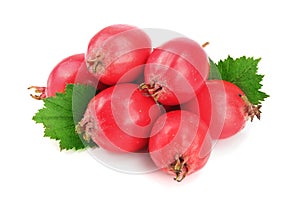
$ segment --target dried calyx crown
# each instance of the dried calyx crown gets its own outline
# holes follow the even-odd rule
[[[26,89],[30,90],[34,90],[34,94],[30,94],[31,97],[37,100],[41,100],[46,98],[46,87],[32,86],[31,86]]]
[[[239,95],[244,101],[246,105],[245,108],[245,112],[250,119],[252,123],[253,120],[255,116],[256,117],[260,120],[260,116],[261,112],[260,110],[262,106],[262,105],[258,104],[260,105],[253,105],[248,99],[245,95],[243,95],[239,94]]]
[[[174,180],[178,181],[176,182],[181,182],[186,176],[188,172],[187,160],[185,159],[181,156],[177,157],[176,157],[174,162],[170,164],[169,169],[171,171],[176,174],[175,175]]]

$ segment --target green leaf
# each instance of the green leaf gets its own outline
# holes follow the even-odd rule
[[[45,129],[44,132],[44,137],[48,137],[55,140],[59,141],[61,150],[68,150],[73,149],[77,150],[81,149],[85,149],[88,144],[84,143],[80,136],[76,133],[75,128],[76,124],[81,120],[83,116],[90,99],[94,97],[96,92],[95,88],[91,86],[76,84],[68,84],[64,93],[58,93],[53,97],[49,97],[43,100],[44,102],[44,107],[37,112],[33,117],[33,120],[37,123],[42,123]]]
[[[211,67],[209,79],[220,79],[228,81],[236,85],[244,92],[248,99],[253,105],[257,105],[261,103],[266,98],[270,96],[260,90],[262,86],[261,82],[262,82],[264,75],[258,74],[258,64],[261,59],[260,58],[256,59],[252,57],[245,57],[245,56],[235,59],[229,56],[224,60],[220,60],[217,65],[210,59],[210,63]]]
[[[210,68],[209,78],[207,79],[221,79],[221,76],[217,66],[218,65],[214,63],[212,59],[209,58]]]

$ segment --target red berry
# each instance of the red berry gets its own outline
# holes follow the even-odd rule
[[[208,125],[211,120],[212,112],[212,101],[208,87],[206,81],[202,86],[196,97],[195,97],[191,100],[185,103],[180,105],[180,108],[184,110],[190,111],[199,115],[200,115],[200,118],[204,120],[207,124]],[[222,99],[221,99],[217,101],[222,101]]]
[[[203,82],[207,79],[209,71],[209,65],[207,56],[203,49],[199,44],[192,40],[187,38],[177,38],[167,42],[161,46],[154,49],[154,50],[149,57],[145,66],[144,77],[145,83],[141,85],[141,88],[148,90],[148,93],[154,97],[159,102],[165,105],[174,105],[186,102],[194,97],[199,90]]]
[[[156,166],[164,171],[175,175],[175,180],[180,181],[187,175],[192,173],[202,168],[206,163],[209,157],[211,149],[211,142],[209,134],[207,134],[207,125],[199,119],[198,115],[187,111],[179,110],[168,112],[158,118],[154,124],[151,132],[151,136],[149,140],[149,147],[150,155]]]
[[[83,138],[87,140],[92,139],[98,146],[110,151],[121,152],[133,152],[141,149],[147,145],[150,132],[153,122],[160,114],[160,107],[154,102],[152,98],[143,95],[136,84],[126,83],[120,84],[108,88],[102,91],[93,98],[89,104],[87,109],[83,118],[77,127],[77,131],[83,134]]]
[[[137,27],[119,24],[106,27],[96,34],[89,42],[86,58],[88,70],[98,79],[105,84],[112,85],[121,82],[130,82],[134,80],[142,73],[142,69],[141,65],[145,63],[151,51],[151,41],[147,34]]]
[[[39,95],[32,95],[33,98],[38,99],[42,99],[48,97],[55,96],[59,92],[64,92],[65,88],[67,84],[72,84],[76,83],[85,84],[91,85],[99,89],[103,87],[103,85],[98,84],[98,80],[88,73],[84,60],[86,59],[83,53],[81,54],[76,54],[68,57],[64,59],[56,65],[49,75],[47,83],[47,87],[41,87],[33,86],[29,87],[29,89],[33,88]]]
[[[229,82],[221,80],[211,80],[206,83],[207,87],[203,87],[198,94],[196,98],[184,105],[182,105],[182,108],[190,111],[195,112],[195,110],[199,110],[201,114],[201,117],[209,126],[210,133],[212,134],[212,138],[216,139],[220,139],[227,138],[239,132],[245,125],[246,121],[251,117],[251,121],[255,115],[259,118],[260,114],[259,110],[260,106],[256,107],[251,104],[241,89],[235,85]]]

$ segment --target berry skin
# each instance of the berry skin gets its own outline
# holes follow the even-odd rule
[[[199,90],[203,82],[207,79],[209,71],[209,65],[207,56],[203,49],[199,44],[192,40],[187,38],[175,38],[156,48],[154,50],[149,57],[145,66],[144,75],[144,83],[140,87],[145,90],[156,99],[155,100],[164,105],[175,105],[187,102],[194,97]]]
[[[130,82],[134,80],[142,73],[143,69],[142,65],[145,63],[151,51],[151,41],[147,34],[137,27],[120,24],[112,25],[105,28],[100,31],[91,39],[89,43],[86,57],[87,67],[90,73],[106,85],[113,85],[122,82]]]
[[[147,145],[152,125],[161,112],[159,105],[156,104],[152,98],[146,96],[138,89],[138,85],[129,83],[123,83],[108,88],[102,91],[91,100],[88,106],[83,118],[76,127],[78,133],[83,135],[83,138],[88,141],[92,139],[98,146],[110,151],[117,152],[134,152],[143,148]]]
[[[38,100],[48,97],[54,96],[58,93],[64,92],[65,88],[67,84],[72,84],[76,83],[83,84],[87,84],[99,89],[105,88],[103,84],[98,84],[98,80],[88,73],[85,63],[85,56],[82,52],[81,54],[75,54],[68,57],[59,62],[53,69],[50,74],[47,83],[47,87],[43,87],[33,86],[29,87],[29,89],[34,89],[36,94],[37,95],[30,95],[34,98]]]
[[[191,100],[185,103],[180,105],[180,107],[182,110],[186,110],[194,113],[200,116],[200,118],[204,120],[208,126],[210,122],[212,114],[212,100],[210,94],[209,89],[206,82],[204,83],[203,83],[201,88],[196,97],[195,97]],[[221,99],[217,101],[222,101],[222,99]]]
[[[206,163],[209,157],[211,149],[211,142],[210,135],[206,133],[208,129],[206,124],[199,119],[198,115],[187,111],[179,110],[174,110],[166,113],[159,117],[153,126],[150,139],[149,140],[149,149],[150,155],[156,166],[162,170],[175,176],[175,180],[179,182],[187,175],[191,174],[201,169]]]
[[[228,138],[236,134],[245,127],[246,122],[249,118],[253,120],[254,116],[260,117],[260,110],[259,112],[260,105],[255,106],[250,103],[245,95],[241,89],[234,84],[223,80],[210,80],[206,82],[206,87],[202,87],[196,98],[185,104],[181,106],[184,110],[188,110],[194,113],[197,109],[201,114],[201,118],[209,125],[209,129],[213,139],[221,139]]]

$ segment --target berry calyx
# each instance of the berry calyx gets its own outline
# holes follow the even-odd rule
[[[174,162],[170,164],[170,166],[169,170],[175,173],[176,176],[174,178],[177,182],[181,182],[185,177],[188,173],[188,170],[187,161],[181,156],[177,158],[176,157]]]
[[[99,53],[97,54],[96,54],[94,58],[87,59],[86,63],[87,61],[88,70],[91,71],[96,74],[101,74],[105,70],[105,66],[106,66],[104,62],[104,55],[103,55]]]
[[[262,105],[258,104],[260,105],[254,105],[250,102],[246,96],[247,95],[243,95],[239,94],[240,97],[242,98],[246,105],[245,106],[245,112],[250,119],[251,123],[256,116],[258,120],[260,120],[260,116],[261,112],[260,110],[262,106]]]
[[[37,100],[41,100],[45,98],[46,98],[46,87],[32,86],[31,86],[26,89],[30,90],[34,90],[34,94],[30,94],[31,97]]]
[[[154,82],[152,82],[149,84],[143,83],[139,85],[140,90],[144,91],[144,92],[150,96],[152,96],[155,101],[157,102],[160,94],[163,90],[164,88],[158,84]]]

